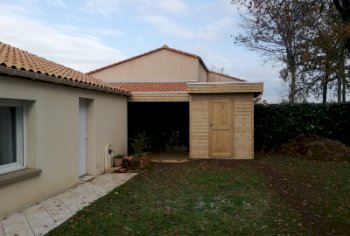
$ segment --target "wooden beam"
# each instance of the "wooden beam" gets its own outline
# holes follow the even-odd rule
[[[189,102],[190,98],[189,94],[187,92],[181,93],[176,92],[174,93],[168,92],[170,93],[165,92],[157,93],[139,92],[141,93],[132,93],[131,97],[127,98],[129,102]]]
[[[222,82],[220,83],[188,83],[187,85],[187,89],[188,93],[197,94],[201,94],[220,93],[218,94],[225,93],[249,93],[260,94],[263,90],[263,83],[256,83],[238,82],[230,83]]]

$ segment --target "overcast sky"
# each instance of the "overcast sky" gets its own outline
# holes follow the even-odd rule
[[[287,87],[278,77],[279,68],[270,63],[264,64],[264,60],[260,55],[233,43],[233,37],[241,32],[240,23],[240,18],[235,6],[230,4],[231,0],[95,0],[0,0],[0,41],[25,50],[77,70],[85,72],[158,48],[166,44],[170,47],[196,54],[200,56],[209,68],[224,68],[224,73],[250,81],[259,81],[264,82],[264,99],[270,102],[279,102],[286,95]]]

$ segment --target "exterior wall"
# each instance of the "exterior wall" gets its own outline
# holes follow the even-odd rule
[[[42,169],[42,175],[6,185],[0,187],[0,216],[14,210],[31,204],[68,188],[77,183],[79,179],[78,169],[79,151],[79,98],[89,99],[88,112],[88,131],[87,168],[88,174],[96,175],[104,172],[104,151],[106,144],[110,143],[116,153],[127,153],[127,98],[120,96],[57,85],[1,76],[0,77],[0,99],[20,99],[26,101],[25,116],[25,157],[27,161],[26,168]]]
[[[208,125],[209,121],[208,120],[209,116],[208,111],[208,103],[209,95],[191,95],[190,98],[190,139],[190,158],[207,158],[208,156]]]
[[[179,81],[197,81],[199,76],[198,73],[198,59],[172,52],[165,49],[151,54],[134,59],[96,72],[91,74],[93,77],[110,82],[156,82]]]
[[[254,159],[254,112],[253,93],[246,93],[248,94],[223,95],[191,94],[190,103],[190,158],[209,158],[208,148],[209,146],[209,130],[208,126],[209,120],[208,121],[209,113],[209,104],[210,100],[229,99],[233,102],[233,111],[231,111],[232,122],[231,126],[233,127],[231,136],[233,151],[232,159]]]
[[[233,137],[234,143],[233,145],[234,149],[234,158],[241,159],[254,159],[254,98],[253,94],[247,94],[245,95],[236,95],[234,98],[234,139]]]
[[[233,82],[237,81],[231,78],[226,77],[226,76],[215,73],[209,72],[208,75],[208,82]]]
[[[208,73],[200,62],[198,61],[199,76],[199,80],[197,81],[202,82],[208,82]]]

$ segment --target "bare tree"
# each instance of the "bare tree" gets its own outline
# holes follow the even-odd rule
[[[343,23],[350,18],[341,19],[336,9],[336,2],[349,2],[350,0],[337,1],[323,0],[273,0],[269,1],[261,0],[233,0],[231,1],[246,10],[242,16],[246,32],[242,35],[238,35],[235,42],[240,43],[252,50],[258,51],[269,58],[275,60],[282,62],[285,66],[280,72],[280,77],[284,80],[289,82],[289,102],[305,101],[311,93],[317,97],[322,95],[322,101],[326,103],[328,87],[337,84],[338,102],[345,101],[347,85],[346,75],[345,70],[349,55],[346,53],[345,46],[349,39],[350,31],[349,24]],[[345,8],[350,5],[340,5]]]
[[[334,5],[331,3],[318,2],[320,3],[314,3],[314,9],[309,9],[308,20],[306,26],[309,32],[306,49],[302,58],[302,63],[308,73],[308,80],[309,90],[310,92],[310,84],[313,88],[311,90],[316,95],[322,94],[322,102],[326,104],[328,87],[334,87],[335,83],[337,88],[338,102],[345,101],[345,94],[343,100],[341,95],[346,93],[346,86],[341,86],[347,83],[345,75],[345,68],[348,58],[348,54],[346,50],[345,45],[347,34],[346,32],[347,28],[342,25],[342,20],[336,10]],[[322,11],[318,10],[322,7]],[[345,88],[344,92],[341,88]]]
[[[258,51],[268,58],[282,62],[287,66],[281,72],[282,78],[288,81],[290,89],[289,94],[289,102],[294,103],[298,94],[297,81],[298,66],[302,49],[307,32],[303,28],[304,20],[304,16],[307,10],[296,0],[285,1],[281,0],[271,1],[260,0],[242,1],[232,1],[246,8],[246,13],[242,15],[245,29],[247,29],[246,33],[235,37],[236,43],[240,43],[252,50]]]

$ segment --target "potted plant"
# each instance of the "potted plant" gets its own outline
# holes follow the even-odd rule
[[[124,154],[118,154],[114,156],[113,159],[113,163],[114,167],[118,167],[122,166],[123,162],[123,160]]]
[[[147,161],[147,152],[149,149],[149,140],[147,137],[145,132],[141,132],[143,133],[138,133],[132,140],[131,146],[133,147],[135,157],[138,157],[140,165],[140,168],[144,168],[145,165]]]

